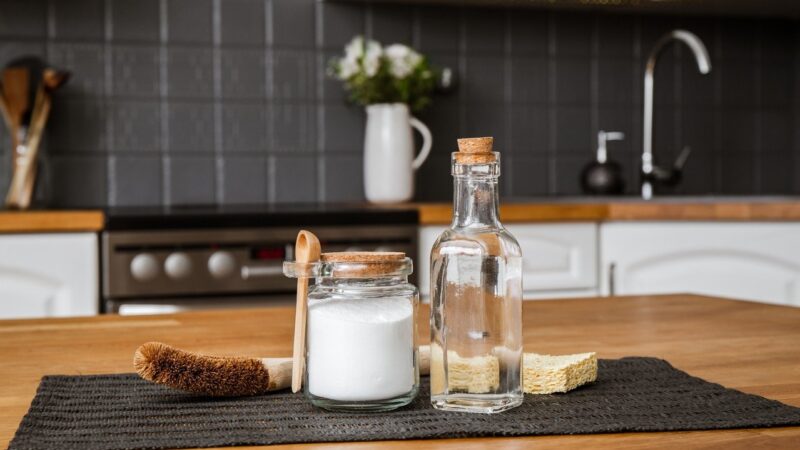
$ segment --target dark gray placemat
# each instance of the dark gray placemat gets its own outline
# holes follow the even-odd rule
[[[282,393],[235,399],[212,399],[185,394],[143,381],[134,374],[87,376],[47,376],[43,378],[37,393],[10,446],[9,450],[70,448],[93,449],[152,449],[283,443],[559,434],[575,434],[636,431],[694,430],[800,425],[800,409],[761,397],[747,394],[696,378],[674,368],[665,361],[653,358],[630,357],[617,360],[599,360],[599,380],[568,394],[526,395],[522,407],[496,415],[453,413],[434,410],[430,405],[428,379],[424,378],[420,396],[409,406],[389,413],[373,414],[350,414],[326,412],[312,407],[301,394]]]

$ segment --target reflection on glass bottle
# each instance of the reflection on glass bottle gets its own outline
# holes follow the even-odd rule
[[[443,232],[434,245],[431,255],[431,397],[433,406],[439,409],[489,413],[500,412],[520,405],[523,398],[521,383],[522,341],[521,316],[522,278],[520,246],[515,239],[498,220],[498,178],[500,174],[499,154],[492,151],[492,138],[459,139],[459,152],[453,153],[452,173],[454,177],[454,215],[451,227]]]

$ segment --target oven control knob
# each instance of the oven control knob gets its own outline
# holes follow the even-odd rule
[[[131,260],[130,267],[130,272],[134,279],[144,282],[156,278],[159,272],[159,265],[158,261],[154,255],[147,253],[142,253],[137,255]]]
[[[169,255],[164,262],[164,270],[169,277],[177,280],[186,278],[192,273],[192,262],[187,253],[177,252]]]
[[[224,251],[217,251],[210,256],[207,264],[209,273],[216,279],[220,279],[225,278],[233,274],[236,268],[236,261],[234,257],[230,252]]]

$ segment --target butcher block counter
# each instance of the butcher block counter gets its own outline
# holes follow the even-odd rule
[[[50,210],[16,211],[0,210],[0,233],[62,232],[75,232],[98,231],[103,230],[104,220],[104,213],[99,210]]]
[[[633,355],[661,357],[690,374],[734,388],[800,407],[800,309],[688,295],[669,295],[524,302],[524,349],[544,353],[567,353],[597,351],[600,358],[616,358]],[[218,354],[272,356],[290,355],[294,312],[292,308],[215,311],[144,317],[105,316],[88,318],[0,321],[0,438],[0,448],[10,441],[36,390],[40,378],[46,374],[87,374],[131,372],[133,351],[145,341],[161,341],[190,350]],[[369,448],[481,449],[488,448],[514,449],[532,447],[539,449],[699,448],[722,447],[729,449],[774,448],[800,448],[800,427],[706,431],[463,439],[274,446],[269,448],[323,448],[338,449]],[[419,319],[421,341],[427,342],[427,307],[422,307]]]
[[[536,197],[532,198],[504,199],[500,207],[501,220],[505,223],[582,221],[587,222],[620,221],[800,221],[800,197],[662,197],[647,202],[635,197]],[[103,210],[64,210],[0,211],[0,233],[55,232],[100,231],[104,228],[105,217]],[[362,208],[366,211],[377,209],[393,209],[418,210],[420,225],[432,225],[449,224],[452,220],[452,203],[407,203],[390,205],[342,204],[342,208],[350,210]],[[325,204],[326,210],[335,211],[338,205]]]
[[[599,198],[595,199],[583,197],[551,198],[544,197],[539,199],[510,199],[502,201],[500,207],[500,218],[503,223],[525,222],[606,221],[800,221],[800,198],[783,197],[668,197],[647,201],[636,198]],[[419,220],[422,225],[449,224],[452,220],[452,205],[448,203],[420,203],[412,205],[419,211]]]

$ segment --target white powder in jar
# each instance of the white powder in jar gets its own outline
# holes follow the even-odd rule
[[[364,401],[390,399],[407,393],[412,389],[416,379],[413,358],[414,336],[413,307],[407,298],[391,297],[372,299],[318,300],[309,302],[307,322],[307,352],[308,390],[313,395],[333,400],[350,401]]]

